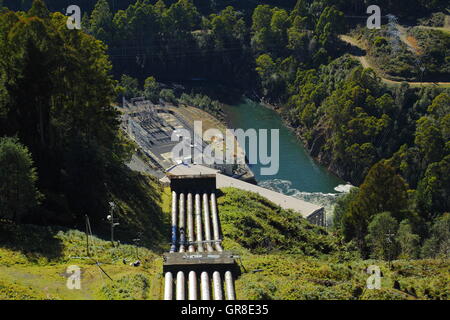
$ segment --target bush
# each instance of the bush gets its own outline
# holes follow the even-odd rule
[[[371,253],[372,257],[377,258],[388,260],[392,260],[395,256],[395,248],[396,244],[394,241],[394,237],[397,232],[398,226],[397,221],[393,218],[389,212],[384,212],[374,216],[368,227],[368,234],[366,237],[368,244],[371,249]]]
[[[445,14],[442,12],[435,12],[437,13],[432,13],[431,17],[419,19],[418,21],[420,25],[435,27],[443,27],[445,22]]]
[[[169,89],[162,89],[160,92],[160,98],[166,102],[176,105],[178,104],[178,102],[174,93],[173,90]]]
[[[386,39],[387,38],[381,37],[376,37],[374,41],[374,45],[378,47],[381,47],[387,45],[388,43]]]
[[[404,259],[409,259],[417,257],[419,245],[420,237],[419,235],[413,233],[411,224],[410,224],[409,220],[403,220],[400,224],[397,237],[397,240],[399,244],[401,252],[400,253],[400,257]]]
[[[436,219],[431,229],[431,237],[426,240],[422,248],[422,257],[439,258],[450,258],[450,213],[447,213],[437,219]]]
[[[146,275],[142,274],[137,274],[133,275],[128,275],[124,276],[118,280],[108,283],[101,288],[101,292],[107,299],[112,300],[146,300],[148,296],[148,292],[150,287],[150,281]]]

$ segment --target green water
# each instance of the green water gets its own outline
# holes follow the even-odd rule
[[[280,116],[274,111],[248,99],[244,99],[241,103],[225,107],[225,112],[228,122],[228,126],[235,129],[240,128],[245,130],[250,128],[259,129],[279,129],[279,150],[280,154],[279,159],[280,162],[278,174],[271,176],[265,176],[260,174],[261,164],[252,165],[251,168],[255,175],[258,185],[289,195],[325,205],[333,199],[338,192],[334,189],[339,186],[341,187],[346,183],[311,158],[301,143],[296,137],[294,133],[282,123]]]

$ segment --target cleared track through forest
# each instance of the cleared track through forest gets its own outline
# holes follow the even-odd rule
[[[352,56],[359,61],[364,68],[370,68],[374,70],[384,83],[390,86],[401,86],[402,81],[397,81],[388,79],[382,76],[382,73],[379,68],[369,61],[367,54],[363,55],[358,55],[352,54]],[[425,82],[403,81],[408,83],[411,87],[450,87],[450,82]],[[343,41],[353,46],[358,48],[362,52],[367,52],[366,48],[356,39],[350,36],[346,35],[340,35],[339,38]]]

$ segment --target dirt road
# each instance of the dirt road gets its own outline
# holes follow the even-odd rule
[[[356,39],[347,35],[339,35],[340,39],[345,42],[355,47],[359,48],[360,52],[364,52],[364,55],[356,55],[352,54],[353,57],[359,61],[364,68],[372,68],[382,80],[385,83],[390,86],[400,86],[402,82],[400,81],[396,81],[385,78],[382,74],[381,70],[371,63],[367,57],[366,50],[365,46],[363,45]],[[418,82],[406,81],[412,87],[431,87],[435,86],[442,87],[450,87],[450,82]]]

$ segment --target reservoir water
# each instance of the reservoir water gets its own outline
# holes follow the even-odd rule
[[[339,192],[347,189],[344,182],[310,157],[301,142],[290,129],[284,125],[281,118],[278,113],[255,102],[248,99],[243,99],[240,103],[233,105],[227,105],[224,109],[228,123],[228,126],[234,129],[240,128],[246,130],[251,128],[258,129],[279,129],[279,170],[277,174],[272,176],[260,175],[261,164],[256,164],[250,166],[255,175],[258,185],[292,196],[324,206],[329,211],[331,206],[333,205]],[[246,143],[246,151],[248,151],[248,147]]]

